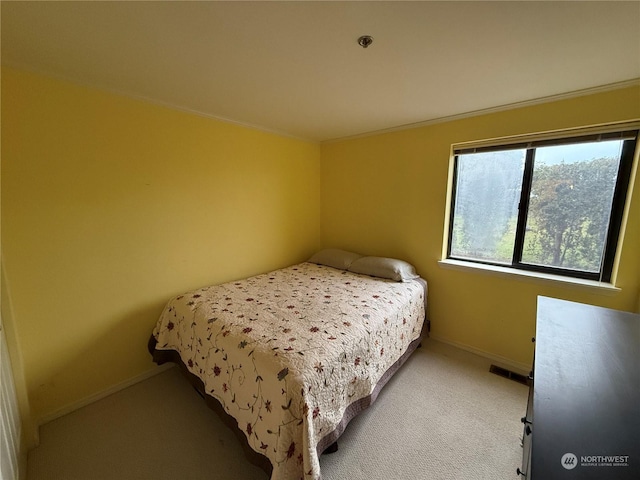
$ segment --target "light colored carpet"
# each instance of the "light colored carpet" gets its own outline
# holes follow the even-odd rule
[[[321,457],[323,480],[375,480],[414,479],[437,480],[458,479],[491,480],[515,478],[515,472],[521,461],[520,439],[522,426],[519,420],[525,411],[527,387],[488,372],[489,361],[440,343],[428,340],[385,387],[372,407],[352,421],[339,442],[339,452]],[[246,460],[235,436],[204,404],[176,369],[172,368],[156,376],[45,425],[40,430],[40,446],[28,453],[28,480],[119,480],[138,479],[161,480],[267,480],[267,475]]]

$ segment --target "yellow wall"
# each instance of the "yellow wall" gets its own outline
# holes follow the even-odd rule
[[[37,421],[154,368],[145,346],[154,324],[169,297],[189,289],[235,279],[302,261],[320,246],[320,149],[318,145],[214,120],[24,72],[2,69],[2,247],[15,327],[33,418]]]
[[[396,256],[410,261],[429,282],[429,313],[434,337],[494,355],[517,365],[530,365],[532,350],[530,339],[535,331],[536,295],[550,296],[630,311],[635,309],[640,281],[640,181],[636,182],[617,283],[623,291],[612,295],[597,294],[592,291],[551,284],[541,284],[484,274],[444,269],[436,263],[441,258],[451,144],[461,142],[640,118],[640,88],[634,87],[447,122],[406,130],[326,144],[322,148],[322,244],[377,255]]]
[[[438,266],[442,247],[450,147],[452,143],[640,118],[640,88],[631,88],[320,146],[178,111],[24,72],[2,69],[2,238],[3,262],[2,308],[10,320],[19,377],[23,377],[34,423],[154,368],[145,347],[148,336],[168,297],[198,286],[223,282],[301,261],[322,245],[340,247],[364,253],[399,257],[411,261],[429,282],[429,314],[436,337],[521,364],[530,363],[536,296],[540,294],[626,310],[636,309],[640,283],[640,180],[636,183],[618,278],[622,292],[606,296],[592,291],[444,269]]]

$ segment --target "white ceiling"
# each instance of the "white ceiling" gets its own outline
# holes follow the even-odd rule
[[[2,2],[2,64],[48,74],[204,114],[314,141],[323,141],[383,130],[640,78],[640,1],[570,2],[431,2],[301,2]],[[366,34],[374,36],[374,43],[365,50],[356,43],[359,36]]]

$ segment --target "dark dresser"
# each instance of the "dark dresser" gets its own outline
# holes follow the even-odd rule
[[[546,297],[538,297],[534,363],[526,415],[523,419],[523,464],[517,473],[523,478],[537,480],[575,479],[584,480],[640,480],[640,315]]]

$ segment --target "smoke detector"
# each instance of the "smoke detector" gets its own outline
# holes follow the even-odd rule
[[[368,35],[363,35],[358,38],[358,44],[365,49],[373,43],[373,37]]]

